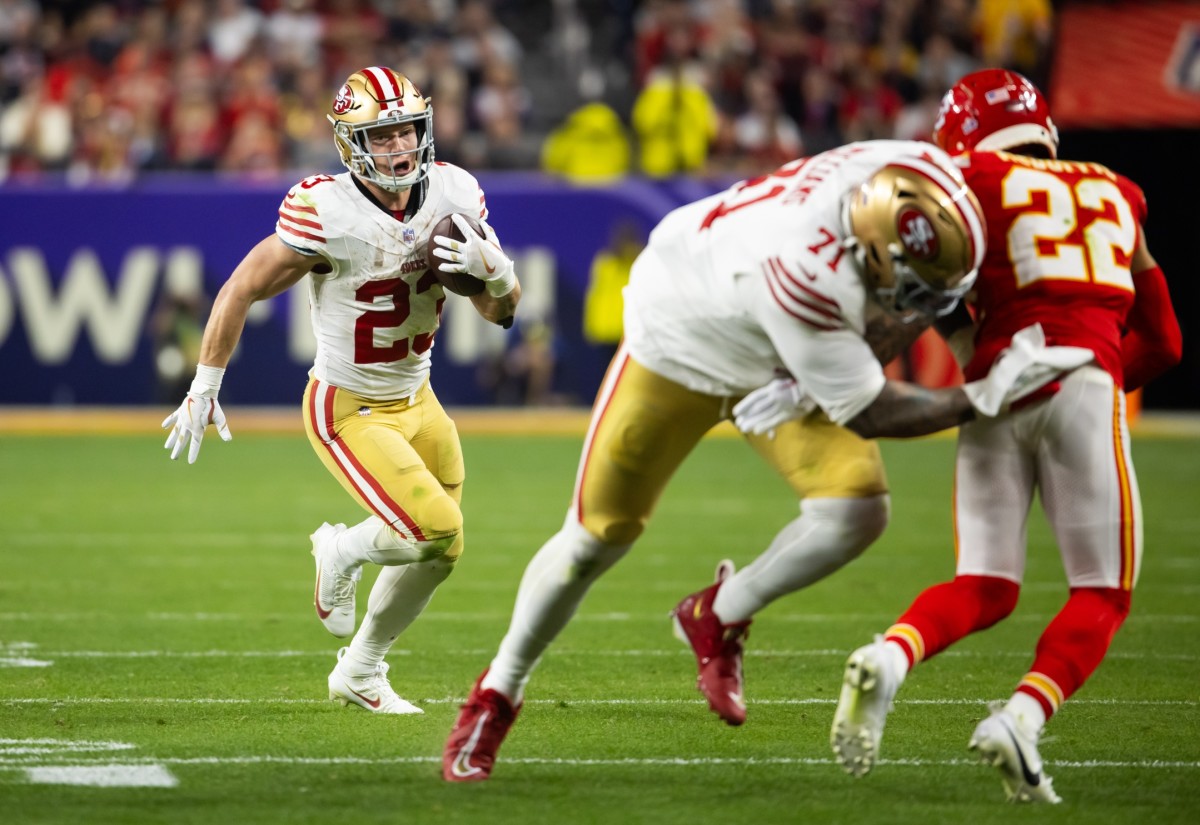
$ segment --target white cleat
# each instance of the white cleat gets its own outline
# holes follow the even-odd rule
[[[1060,803],[1061,799],[1053,790],[1051,778],[1044,773],[1042,760],[1037,749],[1038,732],[1027,731],[1011,713],[1001,707],[993,708],[990,716],[979,723],[970,739],[969,748],[978,753],[983,763],[998,768],[1009,800],[1013,802],[1036,802],[1054,804]]]
[[[330,525],[324,522],[310,537],[316,568],[316,582],[314,594],[314,605],[318,618],[332,635],[342,638],[352,635],[355,625],[355,596],[357,583],[362,574],[361,566],[348,574],[341,571],[334,563],[336,537],[346,530],[345,524]]]
[[[338,663],[328,677],[329,697],[331,701],[338,701],[344,706],[348,706],[352,703],[374,713],[402,715],[415,715],[425,713],[422,709],[399,697],[391,687],[386,677],[390,665],[381,662],[370,676],[363,678],[348,677],[340,670],[340,662],[348,650],[344,647],[338,651]]]
[[[859,778],[870,771],[878,757],[885,722],[901,680],[894,671],[890,655],[882,638],[877,636],[875,642],[860,648],[850,655],[845,668],[842,688],[831,731],[830,742],[836,757],[846,771]]]

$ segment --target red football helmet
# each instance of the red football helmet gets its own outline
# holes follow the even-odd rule
[[[951,154],[972,150],[1004,150],[1026,145],[1044,145],[1053,159],[1057,155],[1058,135],[1043,95],[1027,78],[1013,71],[1001,69],[987,69],[970,73],[958,81],[943,97],[933,133],[934,143]]]

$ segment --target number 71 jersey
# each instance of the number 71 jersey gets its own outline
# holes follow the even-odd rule
[[[972,296],[978,323],[975,356],[965,370],[968,381],[983,377],[1017,330],[1036,322],[1042,324],[1048,344],[1086,347],[1096,353],[1096,363],[1122,384],[1120,340],[1125,318],[1135,298],[1130,264],[1146,214],[1146,199],[1137,184],[1099,164],[1031,158],[1002,152],[971,152],[955,158],[985,213],[988,235],[987,251]]]
[[[899,164],[924,174],[948,192],[957,191],[963,182],[949,155],[929,144],[907,141],[876,140],[853,143],[789,163],[769,175],[741,182],[724,191],[671,211],[652,232],[647,247],[635,263],[625,293],[625,339],[630,355],[640,364],[696,392],[717,396],[740,396],[770,381],[779,370],[786,370],[803,384],[807,393],[835,423],[848,422],[872,402],[886,383],[883,370],[864,338],[869,312],[883,311],[868,293],[848,246],[843,207],[849,194],[887,164]]]

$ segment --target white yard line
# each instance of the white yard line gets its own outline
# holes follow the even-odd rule
[[[282,621],[309,622],[308,613],[303,611],[279,613],[152,612],[143,614],[106,612],[51,612],[15,611],[0,613],[0,621],[63,622],[98,621],[126,621],[243,622]],[[840,624],[855,622],[874,622],[882,625],[895,619],[895,614],[877,613],[840,613],[836,614],[774,614],[764,621],[786,623]],[[665,608],[662,612],[646,613],[611,612],[578,614],[573,620],[579,622],[610,622],[665,623],[667,612]],[[421,614],[421,621],[482,622],[508,622],[511,613],[438,612],[433,611]],[[1126,623],[1126,627],[1156,624],[1191,624],[1200,622],[1200,614],[1147,614],[1134,612]],[[1007,618],[1006,623],[1029,623],[1046,624],[1053,618],[1053,614],[1024,613]]]
[[[127,704],[148,705],[152,704],[169,705],[329,705],[330,701],[321,699],[261,697],[247,698],[223,698],[201,697],[189,698],[155,697],[0,697],[0,705],[123,705]],[[622,698],[606,699],[568,698],[561,697],[549,699],[526,699],[525,704],[593,706],[602,705],[659,705],[674,706],[705,704],[703,699]],[[1200,700],[1186,699],[1103,699],[1071,698],[1070,705],[1181,707],[1200,707]],[[833,698],[800,698],[766,699],[748,699],[747,704],[756,706],[835,705],[837,700]],[[897,705],[986,705],[989,699],[981,698],[944,698],[940,699],[895,699]],[[457,705],[465,702],[465,697],[444,697],[439,698],[411,699],[415,704],[443,705]]]
[[[30,767],[25,769],[26,781],[33,784],[42,784],[99,787],[142,787],[173,788],[179,785],[178,779],[157,760],[152,764],[128,764],[107,762],[99,765],[75,765]]]
[[[116,759],[104,757],[103,766],[171,765],[175,766],[284,765],[304,766],[437,764],[441,762],[441,756],[406,756],[375,758],[359,757],[294,757],[274,755],[245,755],[216,757],[156,757]],[[741,766],[788,765],[823,766],[835,764],[834,758],[796,757],[722,757],[694,758],[665,756],[659,757],[610,759],[598,758],[527,757],[503,758],[505,764],[581,766],[671,766],[686,767],[720,765]],[[1054,767],[1088,769],[1098,768],[1155,770],[1200,768],[1200,761],[1152,760],[1117,761],[1113,760],[1062,760],[1046,759],[1046,764]],[[921,767],[944,766],[980,766],[978,760],[958,758],[944,759],[881,759],[877,764],[883,766]],[[26,767],[28,762],[0,759],[0,767]]]
[[[47,666],[55,659],[119,659],[162,658],[198,659],[217,658],[279,659],[298,658],[331,658],[335,653],[331,650],[299,651],[295,650],[241,651],[215,649],[198,651],[140,650],[113,651],[91,650],[64,650],[48,651],[37,649],[37,660],[28,659],[26,666]],[[565,648],[555,651],[555,656],[575,656],[628,658],[691,657],[691,651],[681,645],[676,649],[632,649],[590,650]],[[747,658],[802,658],[845,657],[850,653],[845,648],[785,650],[757,649],[744,651]],[[967,651],[950,650],[939,654],[939,658],[1030,658],[1031,650],[998,651],[994,650]],[[1200,654],[1175,653],[1117,652],[1107,654],[1108,659],[1190,661],[1200,660]],[[493,655],[495,650],[479,649],[438,649],[436,655],[481,657]],[[394,649],[387,655],[394,657],[427,655],[428,651],[416,651],[409,649]],[[4,646],[0,643],[0,667],[5,666]]]

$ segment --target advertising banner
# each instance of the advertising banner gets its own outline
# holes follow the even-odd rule
[[[1200,125],[1200,3],[1178,0],[1162,1],[1113,3],[1071,3],[1060,10],[1052,83],[1049,92],[1055,120],[1060,129],[1144,127],[1194,128]]]
[[[71,188],[64,185],[10,185],[0,189],[0,360],[0,404],[174,404],[190,382],[195,350],[211,299],[250,247],[273,233],[279,202],[295,180],[256,185],[205,178],[167,178],[142,181],[128,188]],[[446,405],[551,403],[590,404],[620,333],[620,273],[597,284],[591,312],[615,313],[617,318],[592,318],[593,341],[584,336],[585,301],[596,257],[620,245],[640,247],[654,223],[673,207],[716,190],[720,185],[689,180],[659,183],[631,180],[606,188],[579,188],[534,174],[479,175],[495,226],[507,251],[514,256],[524,288],[518,327],[508,333],[481,320],[466,299],[449,298],[433,351],[435,388]],[[221,392],[225,404],[298,404],[314,354],[305,290],[295,288],[254,308]]]

